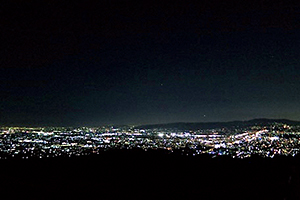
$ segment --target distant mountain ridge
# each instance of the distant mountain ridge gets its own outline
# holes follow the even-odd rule
[[[161,129],[169,129],[188,130],[209,129],[220,128],[241,127],[259,125],[265,126],[263,125],[269,125],[275,123],[282,123],[290,125],[300,125],[300,121],[296,121],[285,119],[274,119],[262,118],[258,118],[256,119],[248,120],[244,121],[240,121],[220,122],[179,122],[173,123],[157,124],[141,125],[136,127],[136,128],[145,129],[156,129],[154,128]]]

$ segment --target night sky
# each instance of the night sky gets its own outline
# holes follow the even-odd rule
[[[285,118],[300,121],[300,4],[294,4],[287,1],[262,0],[258,1],[223,1],[219,0],[189,1],[136,1],[109,1],[69,1],[3,1],[0,6],[0,43],[0,125],[8,125],[95,126],[109,124],[143,124],[177,122],[197,122],[243,120],[258,118]]]

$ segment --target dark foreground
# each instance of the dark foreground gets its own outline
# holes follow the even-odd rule
[[[84,157],[20,160],[1,160],[1,181],[0,190],[2,195],[9,195],[13,199],[20,197],[34,199],[125,199],[174,199],[259,199],[300,199],[299,174],[300,159],[283,157],[272,159],[252,158],[241,160],[222,157],[212,159],[206,156],[196,157],[189,157],[170,155],[158,151],[146,152],[135,150],[120,150],[102,153],[101,155]]]

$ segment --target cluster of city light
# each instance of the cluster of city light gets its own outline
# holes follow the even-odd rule
[[[52,128],[42,127],[38,128],[16,127],[2,127],[0,131],[0,159],[17,158],[26,159],[34,157],[37,158],[42,158],[63,156],[68,157],[97,154],[102,151],[113,149],[142,149],[146,151],[150,149],[163,149],[170,153],[180,149],[181,155],[194,156],[201,154],[208,154],[213,157],[217,157],[226,155],[235,158],[245,158],[250,157],[255,154],[264,157],[273,157],[277,155],[295,156],[299,152],[300,142],[300,135],[298,131],[299,126],[289,126],[285,124],[274,124],[269,126],[253,126],[241,128],[227,129],[194,130],[182,131],[167,129],[140,129],[133,127],[124,127],[118,128],[112,127],[90,128],[86,127],[76,128],[66,128],[60,127]]]

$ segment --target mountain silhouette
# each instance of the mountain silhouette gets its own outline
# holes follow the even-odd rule
[[[256,118],[258,119],[254,119],[245,121],[241,121],[219,122],[178,122],[174,123],[156,124],[141,125],[136,127],[136,128],[143,129],[167,129],[188,130],[209,129],[224,128],[233,128],[238,127],[242,128],[243,127],[259,125],[260,126],[267,126],[272,124],[279,123],[290,125],[300,125],[300,121],[296,121],[285,119],[276,119],[260,118]]]

